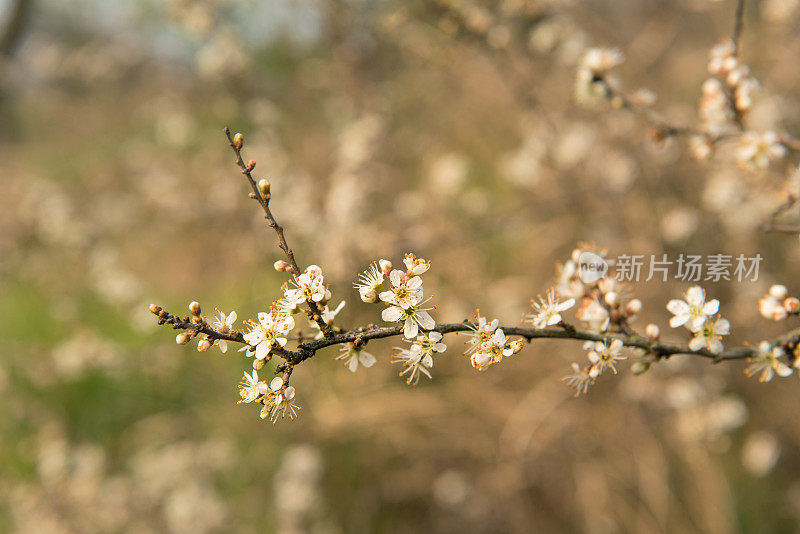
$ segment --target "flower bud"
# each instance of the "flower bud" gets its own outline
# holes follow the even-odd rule
[[[619,296],[617,292],[612,291],[605,294],[604,300],[609,306],[614,307],[618,306],[620,301]]]
[[[491,358],[489,354],[482,352],[478,352],[473,354],[471,358],[472,360],[473,366],[478,367],[482,367],[486,365],[490,362]]]
[[[190,335],[187,331],[182,333],[178,334],[175,339],[177,344],[182,345],[182,344],[186,344],[191,338],[191,333]]]
[[[364,290],[359,291],[360,297],[363,302],[368,303],[375,303],[379,300],[376,291],[365,288]]]
[[[201,309],[200,304],[196,301],[192,301],[189,305],[189,309],[190,313],[194,316],[199,316],[201,313]]]
[[[263,178],[258,181],[258,188],[261,193],[266,196],[266,195],[270,194],[270,182],[266,179]],[[252,163],[255,165],[255,162]]]
[[[633,316],[639,313],[642,308],[642,304],[641,300],[637,299],[632,299],[627,303],[625,307],[625,311],[628,316]]]
[[[383,259],[380,259],[378,263],[380,268],[383,273],[387,276],[389,275],[391,271],[393,266],[391,261]]]
[[[788,295],[788,290],[786,286],[777,284],[769,287],[769,294],[774,297],[778,299],[785,299]]]
[[[265,360],[254,359],[253,363],[253,367],[255,370],[259,370],[263,368],[266,364]]]
[[[283,260],[277,260],[273,265],[275,270],[279,272],[290,272],[291,268],[290,264],[287,262]]]
[[[648,338],[653,341],[658,341],[660,337],[660,328],[656,325],[650,322],[645,328],[645,333]]]
[[[211,348],[212,344],[210,340],[206,338],[202,338],[198,343],[197,351],[201,352],[206,351]]]
[[[639,361],[635,361],[631,366],[631,372],[635,375],[640,375],[647,371],[651,367],[651,362]]]
[[[233,141],[234,145],[237,149],[241,149],[243,147],[244,139],[243,135],[240,133],[236,133],[233,138]]]
[[[800,299],[794,297],[790,297],[784,300],[783,305],[787,312],[791,314],[795,314],[800,313]]]
[[[161,310],[161,308],[155,304],[150,304],[149,309],[150,312],[154,314],[158,315]]]
[[[248,170],[252,170],[254,169],[256,165],[256,161],[251,159],[251,160],[248,161],[246,167],[247,165]]]

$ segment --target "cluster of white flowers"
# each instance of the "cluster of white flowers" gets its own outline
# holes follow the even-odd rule
[[[757,346],[757,354],[750,359],[751,363],[745,371],[748,376],[753,376],[760,373],[759,382],[769,382],[776,374],[781,377],[789,377],[793,372],[792,368],[779,359],[787,354],[782,347],[772,347],[769,342],[763,341]]]
[[[391,262],[384,260],[371,264],[369,268],[361,274],[355,286],[364,302],[374,303],[381,302],[387,306],[382,313],[382,320],[389,322],[403,323],[403,333],[406,339],[414,339],[418,334],[420,329],[431,330],[435,327],[435,322],[428,312],[435,307],[426,308],[422,307],[432,298],[424,299],[421,275],[429,269],[430,263],[408,252],[404,258],[405,272],[398,269],[393,269]],[[388,276],[389,286],[384,285],[384,275]]]
[[[704,159],[710,157],[715,139],[740,129],[744,114],[753,107],[753,97],[760,87],[758,80],[751,75],[750,68],[738,59],[735,48],[731,41],[725,41],[712,48],[708,65],[708,72],[713,76],[702,83],[702,96],[699,103],[699,113],[701,126],[706,134],[693,136],[690,141],[690,147],[697,158]],[[762,132],[748,131],[740,136],[735,155],[738,162],[744,167],[751,170],[767,168],[771,162],[786,156],[786,148],[780,141],[778,134],[773,131]]]
[[[619,79],[609,72],[624,61],[624,55],[616,49],[600,48],[590,48],[585,54],[578,69],[576,81],[575,94],[577,99],[582,102],[588,102],[609,99],[614,91],[619,85]]]
[[[446,349],[446,345],[441,342],[443,335],[438,332],[426,332],[417,336],[408,349],[398,347],[392,363],[399,363],[404,367],[399,376],[407,375],[406,382],[410,385],[416,385],[420,376],[424,374],[428,379],[432,377],[430,371],[433,365],[433,357],[435,353],[443,353]]]
[[[800,299],[789,296],[787,287],[784,285],[774,285],[769,288],[768,293],[762,296],[758,303],[759,312],[765,318],[777,321],[785,319],[790,315],[795,315],[800,314]]]
[[[704,130],[713,137],[718,137],[734,130],[736,120],[740,121],[743,114],[752,107],[754,94],[758,91],[760,84],[751,74],[749,67],[741,62],[735,55],[735,47],[731,41],[726,41],[711,48],[708,70],[712,76],[702,84],[702,95],[699,105],[700,120]],[[702,143],[695,147],[697,157],[707,157],[710,152],[702,149]]]
[[[580,299],[581,303],[575,315],[593,333],[605,333],[611,325],[634,320],[642,308],[642,302],[636,298],[629,298],[630,291],[627,285],[619,282],[616,276],[611,275],[589,283],[580,278],[579,263],[582,255],[587,254],[606,261],[608,252],[604,249],[598,249],[588,244],[580,244],[578,248],[574,249],[569,260],[557,266],[557,278],[553,293],[571,299]],[[539,302],[540,307],[548,302]],[[565,305],[571,301],[568,300],[560,305]]]
[[[501,361],[505,357],[511,356],[519,352],[523,346],[523,339],[509,339],[501,328],[498,328],[499,321],[495,319],[489,323],[484,316],[477,315],[476,325],[471,325],[472,332],[468,343],[469,347],[466,352],[470,357],[473,367],[479,370],[485,370],[490,366]]]
[[[693,286],[686,291],[685,300],[674,299],[669,301],[666,307],[673,315],[670,321],[670,325],[673,329],[684,325],[694,336],[689,345],[691,350],[697,351],[705,348],[715,354],[721,353],[724,349],[721,339],[730,332],[730,324],[728,320],[718,316],[712,321],[712,317],[719,311],[719,301],[715,299],[707,301],[705,290],[699,286]]]

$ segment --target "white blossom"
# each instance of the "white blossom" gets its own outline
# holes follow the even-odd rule
[[[724,348],[721,340],[723,335],[729,334],[730,330],[730,324],[728,320],[723,318],[718,318],[715,322],[707,321],[703,324],[701,329],[695,332],[694,337],[689,343],[689,349],[696,351],[706,348],[713,354],[719,354],[723,352]]]
[[[371,367],[376,362],[376,358],[371,354],[362,349],[357,349],[353,343],[350,343],[340,348],[341,354],[334,359],[339,360],[344,360],[344,365],[352,372],[356,372],[360,363],[365,368]]]
[[[296,405],[294,401],[296,394],[295,387],[289,386],[284,388],[284,380],[280,377],[274,377],[269,386],[269,391],[263,400],[264,404],[259,415],[263,419],[269,418],[274,425],[279,418],[283,418],[287,417],[291,420],[297,418],[300,407]]]
[[[785,355],[785,351],[780,347],[772,347],[768,342],[764,341],[757,346],[757,354],[750,358],[750,364],[745,371],[746,375],[751,377],[760,373],[759,382],[769,382],[776,374],[781,377],[788,377],[793,373],[793,369],[779,359]]]
[[[359,275],[359,279],[354,285],[358,292],[362,301],[368,303],[373,303],[378,302],[378,295],[382,287],[384,279],[384,274],[377,263],[373,262],[366,270]],[[379,260],[384,263],[387,260]]]
[[[590,299],[586,298],[581,307],[576,313],[576,317],[583,322],[586,323],[589,330],[596,333],[602,333],[606,331],[610,322],[610,315],[607,309],[596,299]]]
[[[226,316],[222,311],[218,310],[218,314],[211,323],[211,325],[217,332],[225,334],[230,333],[233,325],[237,319],[236,311],[232,311]],[[228,347],[226,340],[218,339],[216,343],[222,353],[226,352]]]
[[[622,355],[623,341],[616,339],[608,343],[604,341],[592,342],[590,341],[585,343],[584,348],[588,350],[588,357],[593,366],[589,371],[594,379],[601,374],[607,368],[611,370],[614,374],[617,374],[616,361],[627,360],[627,357]]]
[[[403,323],[403,333],[406,339],[412,339],[416,337],[421,327],[424,330],[432,330],[435,326],[435,321],[428,312],[431,308],[422,308],[423,301],[419,306],[413,306],[406,308],[396,305],[391,305],[383,310],[382,315],[382,319],[387,322],[399,322]]]
[[[432,379],[429,369],[433,367],[433,359],[432,354],[425,354],[417,344],[412,344],[409,349],[397,348],[398,351],[393,358],[392,363],[401,363],[404,368],[399,374],[402,376],[407,374],[406,381],[408,385],[417,385],[420,375],[424,375]]]
[[[258,313],[258,323],[250,323],[251,331],[243,335],[244,339],[254,350],[254,356],[259,360],[265,359],[273,348],[286,346],[287,340],[287,334],[294,328],[295,324],[293,317],[287,311],[276,308],[272,308],[269,313]]]
[[[403,308],[409,308],[419,304],[423,297],[422,284],[422,280],[419,276],[413,275],[409,277],[408,274],[398,270],[392,270],[389,276],[391,285],[390,289],[379,294],[379,299],[383,302]]]
[[[408,272],[412,273],[415,275],[420,275],[426,272],[430,267],[430,262],[427,261],[421,258],[416,258],[415,254],[409,253],[405,254],[403,262],[406,267]]]
[[[562,320],[561,312],[566,311],[575,305],[575,298],[570,298],[561,303],[557,294],[553,289],[547,291],[546,295],[546,299],[539,296],[539,302],[531,301],[535,313],[528,316],[535,328],[545,328],[548,326],[559,324]]]
[[[715,299],[706,302],[706,295],[704,289],[699,286],[693,286],[686,291],[685,300],[674,299],[669,301],[666,306],[668,310],[674,315],[670,320],[670,327],[675,328],[685,325],[692,332],[699,332],[709,317],[717,313],[719,309],[719,301]]]
[[[253,402],[263,395],[267,394],[269,390],[265,382],[259,381],[257,371],[253,370],[250,376],[246,371],[239,386],[239,392],[241,399],[238,403],[249,403]]]
[[[522,349],[523,343],[521,339],[513,340],[507,339],[504,332],[501,328],[496,328],[489,339],[481,344],[472,354],[470,358],[473,366],[480,371],[487,369],[490,366],[501,361],[505,357],[513,355],[517,353]]]
[[[287,288],[284,293],[284,298],[288,304],[296,306],[304,302],[319,302],[325,299],[327,290],[325,286],[321,268],[316,265],[309,265],[303,273],[296,278],[292,283],[293,288]]]
[[[467,341],[468,347],[464,354],[469,354],[479,348],[482,344],[490,339],[493,333],[499,325],[499,319],[494,319],[489,323],[486,318],[476,313],[476,319],[474,324],[467,324],[471,331],[468,335],[470,336]]]
[[[785,146],[781,144],[777,133],[773,131],[768,131],[761,134],[751,131],[749,131],[741,136],[739,148],[737,148],[736,155],[737,160],[746,167],[752,169],[765,169],[769,167],[770,163],[785,156],[786,152]]]
[[[574,397],[576,397],[587,393],[589,387],[595,383],[595,377],[591,376],[588,367],[581,368],[578,363],[572,363],[571,365],[573,373],[562,378],[561,381],[566,383],[570,387],[576,390]]]

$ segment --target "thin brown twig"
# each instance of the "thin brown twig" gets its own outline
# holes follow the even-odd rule
[[[761,231],[769,233],[779,233],[796,234],[800,235],[800,225],[786,224],[775,224],[768,223],[761,225]]]
[[[289,261],[292,271],[293,276],[297,277],[301,272],[296,261],[293,253],[286,240],[284,230],[282,226],[278,224],[269,207],[269,197],[262,194],[255,180],[252,175],[252,168],[245,164],[241,154],[241,147],[235,143],[228,127],[225,127],[224,132],[230,146],[234,152],[236,157],[236,162],[247,179],[253,191],[253,196],[260,204],[265,214],[268,224],[277,234],[279,247],[283,250]],[[322,319],[322,312],[316,302],[308,300],[307,304],[310,310],[310,318],[315,322],[326,337],[333,335],[332,328]]]
[[[734,26],[731,39],[733,47],[734,56],[738,54],[739,50],[739,42],[743,27],[745,0],[737,0],[736,10],[734,16]]]

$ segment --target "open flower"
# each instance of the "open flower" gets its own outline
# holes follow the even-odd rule
[[[589,350],[588,357],[593,367],[588,371],[593,377],[597,377],[607,368],[611,370],[614,374],[617,374],[616,362],[628,359],[620,353],[623,346],[623,341],[616,339],[608,343],[605,341],[592,342],[590,341],[585,343],[584,348]]]
[[[769,382],[776,374],[781,377],[788,377],[793,373],[793,369],[779,359],[786,354],[782,347],[772,347],[768,342],[764,341],[759,344],[757,348],[757,354],[750,358],[750,364],[744,372],[750,377],[760,373],[759,382]]]
[[[421,306],[413,306],[406,308],[396,305],[391,305],[383,310],[382,315],[383,320],[389,322],[403,322],[403,332],[406,339],[412,339],[417,336],[420,327],[424,330],[432,330],[435,326],[435,321],[428,312],[431,308],[421,308]],[[423,301],[420,305],[425,303]]]
[[[217,310],[218,314],[211,323],[211,326],[217,331],[224,334],[230,333],[233,325],[237,319],[237,315],[235,311],[231,311],[231,313],[226,316],[222,311]],[[216,344],[222,353],[226,352],[228,347],[227,345],[227,341],[221,339],[216,341]]]
[[[499,320],[495,319],[490,322],[488,322],[486,318],[476,313],[476,319],[474,324],[469,324],[467,325],[472,332],[467,334],[471,337],[467,340],[468,347],[464,354],[470,354],[479,348],[482,344],[490,339],[493,333],[497,328],[499,324]]]
[[[280,377],[275,377],[271,382],[269,386],[269,392],[263,399],[264,405],[261,410],[260,415],[263,420],[269,417],[270,421],[275,424],[279,418],[287,417],[291,420],[297,418],[300,407],[295,404],[294,401],[296,394],[295,388],[291,386],[284,387],[284,380]]]
[[[531,301],[535,313],[528,316],[535,328],[543,328],[554,325],[559,324],[562,320],[561,312],[566,311],[575,305],[575,298],[570,298],[563,302],[560,302],[557,293],[551,289],[546,292],[546,299],[539,296],[539,302]]]
[[[610,315],[607,309],[595,298],[585,298],[581,307],[576,313],[576,317],[580,320],[586,323],[589,330],[596,333],[602,333],[606,331],[610,322]]]
[[[772,161],[782,158],[786,153],[786,147],[780,143],[780,139],[777,133],[773,131],[768,131],[761,134],[753,131],[749,131],[741,136],[741,141],[736,153],[737,160],[744,166],[751,169],[766,169]]]
[[[518,353],[522,348],[522,340],[509,340],[502,329],[497,328],[492,335],[490,339],[482,343],[472,354],[470,358],[473,367],[481,371],[496,363],[500,362],[504,358]]]
[[[675,328],[685,325],[692,332],[697,332],[701,330],[709,317],[717,313],[719,309],[719,301],[715,299],[705,302],[706,296],[704,289],[699,286],[693,286],[687,290],[685,297],[685,301],[677,299],[670,300],[667,304],[667,309],[675,316],[670,319],[670,327]]]
[[[433,367],[433,359],[432,354],[425,353],[421,350],[420,346],[415,343],[409,349],[397,348],[398,351],[393,358],[392,363],[401,363],[403,367],[400,376],[407,375],[406,380],[407,384],[412,385],[417,385],[420,375],[424,375],[432,379],[429,369]]]
[[[420,350],[423,354],[428,354],[432,355],[435,353],[441,353],[445,351],[447,347],[443,342],[442,344],[443,335],[438,332],[432,331],[420,334],[413,343],[419,346]]]
[[[423,296],[422,287],[422,279],[418,276],[414,275],[410,277],[405,273],[399,270],[392,270],[389,276],[392,288],[379,294],[380,300],[388,304],[394,305],[405,309],[417,305],[421,301]]]
[[[356,372],[360,363],[365,368],[371,367],[376,362],[376,358],[371,354],[362,349],[357,349],[353,343],[350,343],[342,347],[340,356],[334,358],[337,360],[344,360],[344,365],[352,372]]]
[[[382,287],[384,279],[384,274],[379,266],[377,262],[373,262],[364,272],[360,274],[358,280],[354,285],[358,292],[362,301],[368,303],[374,303],[378,302],[378,295]]]
[[[284,293],[284,298],[287,303],[292,304],[296,306],[304,302],[320,302],[325,298],[327,290],[325,286],[321,268],[316,265],[309,265],[305,271],[292,282],[293,288],[287,288]]]
[[[413,273],[413,275],[420,275],[426,272],[430,267],[430,262],[420,258],[416,258],[414,254],[410,253],[406,253],[404,257],[404,263],[409,273]]]
[[[562,378],[561,381],[565,383],[570,387],[576,390],[574,397],[576,397],[587,393],[589,387],[595,383],[595,377],[591,376],[590,371],[590,366],[582,368],[576,363],[572,363],[571,365],[573,373]]]
[[[703,324],[702,328],[694,334],[694,338],[689,343],[690,350],[697,351],[706,348],[713,354],[719,354],[723,352],[724,348],[721,340],[723,335],[728,335],[730,331],[730,324],[728,320],[723,318],[718,318],[715,322],[707,321]]]
[[[249,403],[253,402],[263,395],[267,394],[269,390],[265,382],[259,381],[257,371],[253,370],[251,375],[244,371],[244,376],[238,387],[241,400],[237,403]]]
[[[286,346],[287,340],[287,334],[294,328],[295,324],[293,317],[285,310],[276,308],[272,308],[269,313],[258,313],[258,323],[250,323],[251,331],[243,335],[244,339],[250,346],[254,348],[254,356],[259,360],[265,359],[273,348]]]

